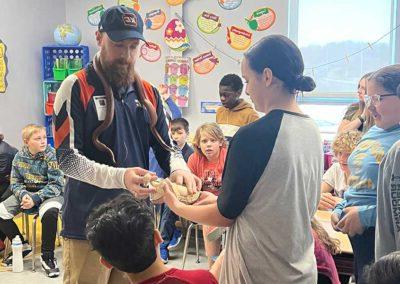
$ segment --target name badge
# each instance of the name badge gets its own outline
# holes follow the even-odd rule
[[[106,113],[106,107],[107,105],[105,96],[95,96],[94,99],[95,106],[98,118],[99,121],[103,121],[105,119]]]

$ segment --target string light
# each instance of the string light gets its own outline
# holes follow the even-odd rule
[[[322,64],[312,67],[304,68],[307,69],[315,69],[323,67],[336,63],[343,61],[349,62],[349,58],[358,54],[368,49],[373,49],[373,46],[379,42],[384,38],[389,35],[400,27],[400,24],[398,25],[390,30],[390,31],[383,35],[375,41],[371,43],[368,43],[368,46],[365,47],[360,50],[359,50],[348,55],[345,55],[345,57],[335,60]]]
[[[314,70],[323,67],[334,64],[339,62],[346,61],[346,63],[350,63],[350,58],[368,49],[373,49],[373,46],[389,35],[400,27],[400,24],[399,24],[373,42],[372,43],[368,42],[367,46],[357,51],[350,54],[346,54],[344,57],[318,65],[311,67],[304,68],[307,70],[312,70],[313,75],[314,77]],[[196,34],[215,50],[221,54],[227,57],[233,61],[240,63],[240,59],[238,59],[225,52],[221,49],[215,44],[209,41],[202,33],[198,32],[196,28],[194,28],[190,22],[186,21],[176,12],[175,15],[184,25],[188,27]]]

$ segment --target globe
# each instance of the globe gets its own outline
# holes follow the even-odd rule
[[[68,24],[61,24],[63,25],[58,25],[54,31],[54,39],[57,44],[60,45],[72,46],[77,45],[81,42],[81,34],[80,30],[76,27],[72,25]]]

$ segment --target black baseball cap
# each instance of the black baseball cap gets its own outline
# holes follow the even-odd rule
[[[111,40],[116,42],[121,41],[127,39],[139,39],[145,41],[143,34],[143,20],[139,13],[133,9],[125,6],[114,6],[105,10],[101,17],[98,27],[99,31],[105,32]]]

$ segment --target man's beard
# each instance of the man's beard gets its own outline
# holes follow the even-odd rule
[[[127,64],[122,60],[117,60],[111,63],[110,63],[105,60],[103,60],[103,68],[105,75],[105,76],[109,81],[111,85],[117,88],[126,87],[133,83],[134,81],[134,71],[135,73],[134,65],[133,63]]]

